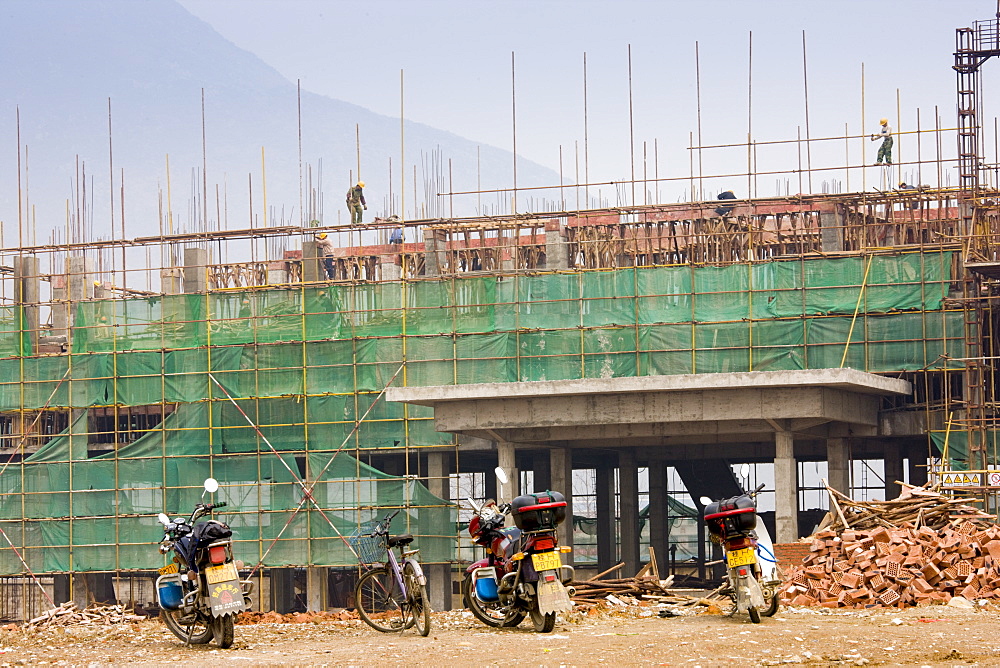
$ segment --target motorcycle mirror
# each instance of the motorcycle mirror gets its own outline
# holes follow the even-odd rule
[[[216,492],[219,488],[219,483],[216,479],[209,477],[204,482],[204,488],[206,492],[211,493]]]
[[[740,468],[739,472],[741,477],[744,479],[748,479],[750,471],[749,464],[743,463]]]
[[[498,466],[495,469],[495,474],[497,478],[500,483],[506,485],[509,481],[507,476],[505,472],[502,467]]]
[[[160,523],[165,526],[169,524],[170,522],[169,517],[165,514],[161,512],[161,513],[158,514],[157,518]]]
[[[706,496],[701,496],[699,499],[700,503],[704,506],[706,506],[712,503],[713,501],[712,499]]]

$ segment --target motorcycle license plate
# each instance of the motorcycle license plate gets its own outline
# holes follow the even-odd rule
[[[532,562],[535,569],[538,572],[550,570],[557,570],[562,566],[559,552],[552,551],[550,552],[538,553],[532,554]]]
[[[733,551],[727,554],[727,565],[730,567],[735,567],[752,564],[756,563],[756,556],[755,549],[751,547]]]
[[[239,578],[237,570],[234,563],[230,562],[217,566],[209,567],[205,569],[205,573],[208,584],[213,584],[229,580],[238,580]]]
[[[158,569],[158,574],[162,575],[171,574],[177,573],[179,569],[177,563],[171,563]]]

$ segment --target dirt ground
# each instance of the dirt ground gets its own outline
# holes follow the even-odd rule
[[[1000,609],[965,609],[940,605],[904,610],[835,610],[797,607],[781,609],[776,616],[754,626],[746,616],[726,616],[716,609],[674,609],[677,616],[659,617],[660,608],[635,606],[589,614],[573,612],[561,617],[553,634],[534,634],[528,621],[515,630],[489,630],[465,611],[433,613],[431,635],[424,639],[411,630],[398,634],[380,634],[356,620],[303,623],[267,623],[236,626],[236,644],[226,651],[212,645],[185,647],[156,619],[111,627],[70,626],[29,633],[21,629],[0,629],[0,666],[42,665],[75,666],[187,663],[194,665],[270,666],[542,666],[663,665],[688,666],[809,664],[826,665],[1000,665]]]

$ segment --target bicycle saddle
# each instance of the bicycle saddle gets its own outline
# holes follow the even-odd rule
[[[413,535],[409,534],[404,534],[396,536],[392,536],[388,538],[387,543],[389,547],[404,546],[412,542],[414,539]]]

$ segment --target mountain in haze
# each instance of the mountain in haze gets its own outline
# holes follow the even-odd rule
[[[4,245],[11,247],[18,221],[18,149],[21,145],[22,219],[36,221],[39,244],[48,240],[51,228],[64,240],[69,208],[70,227],[90,228],[90,237],[121,236],[121,203],[124,198],[126,236],[159,234],[161,210],[172,209],[178,229],[197,230],[205,207],[212,226],[220,217],[230,229],[262,224],[265,179],[269,224],[299,224],[300,178],[297,86],[254,55],[235,46],[172,0],[0,0],[0,20],[5,28],[0,45],[0,219],[4,222]],[[347,219],[342,200],[356,162],[355,127],[361,127],[363,178],[368,182],[369,216],[388,212],[389,161],[398,205],[399,119],[378,115],[354,104],[302,91],[301,99],[303,182],[321,183],[322,197],[313,214],[331,225]],[[407,215],[412,219],[413,165],[417,164],[417,198],[431,201],[426,216],[443,215],[449,208],[432,194],[448,190],[447,161],[452,160],[455,191],[474,190],[478,177],[491,187],[511,186],[511,154],[425,125],[406,123]],[[519,158],[518,186],[557,183],[558,175],[552,170]],[[455,214],[472,214],[475,202],[456,201]],[[202,176],[202,89],[204,93],[205,172]],[[437,177],[424,171],[436,162]],[[207,181],[207,208],[200,197]]]

